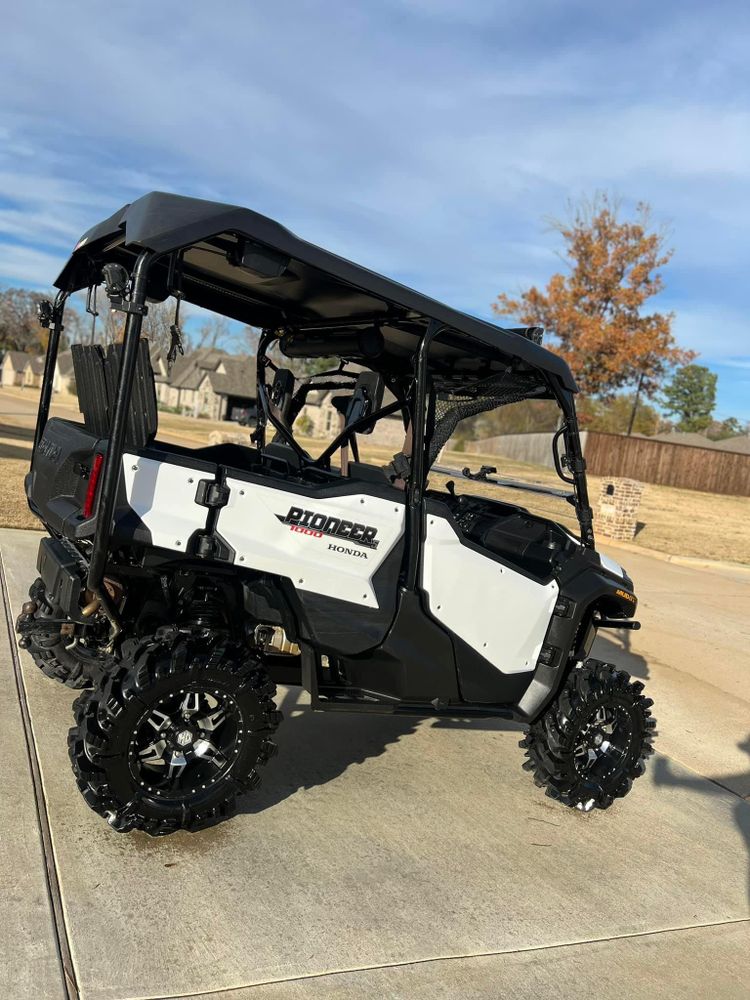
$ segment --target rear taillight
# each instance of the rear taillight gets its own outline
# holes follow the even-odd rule
[[[97,491],[97,487],[103,461],[103,455],[97,453],[94,457],[89,477],[87,490],[82,512],[84,518],[88,518],[92,516]]]

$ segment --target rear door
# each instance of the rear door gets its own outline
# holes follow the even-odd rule
[[[404,534],[404,502],[396,490],[394,499],[369,494],[365,486],[349,479],[330,489],[289,490],[259,482],[227,477],[226,484],[230,490],[227,504],[219,513],[217,530],[235,552],[235,562],[254,569],[288,577],[297,590],[370,608],[378,608],[381,602],[375,588],[375,576]]]

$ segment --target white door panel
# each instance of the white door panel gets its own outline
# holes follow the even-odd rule
[[[559,592],[558,583],[540,584],[464,545],[447,519],[428,515],[426,521],[426,538],[423,557],[422,586],[428,597],[431,614],[504,673],[517,673],[534,670]]]
[[[229,478],[225,481],[230,488],[228,504],[219,513],[217,531],[236,552],[236,564],[288,577],[297,589],[376,608],[378,604],[372,584],[372,577],[404,532],[404,503],[361,494],[325,497],[307,496]]]
[[[208,477],[207,472],[125,453],[123,457],[123,475],[128,504],[138,515],[151,534],[153,546],[185,551],[189,539],[196,530],[205,530],[208,510],[196,503],[195,498],[198,482]]]

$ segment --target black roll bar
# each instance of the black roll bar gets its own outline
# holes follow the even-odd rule
[[[264,330],[258,343],[256,382],[258,398],[261,407],[258,413],[258,419],[253,438],[260,453],[266,446],[266,427],[270,424],[275,428],[297,456],[301,462],[310,462],[310,457],[305,450],[298,445],[292,433],[273,412],[268,397],[265,373],[266,368],[276,367],[270,359],[266,357],[266,348],[275,337],[274,330]]]
[[[374,413],[363,416],[346,427],[336,437],[320,456],[312,462],[312,465],[324,468],[326,462],[352,435],[362,431],[382,418],[403,409],[403,404],[398,400],[392,402]]]
[[[429,378],[429,352],[434,339],[453,327],[431,318],[417,348],[415,368],[415,391],[412,415],[412,439],[414,443],[411,461],[411,474],[407,483],[406,522],[406,547],[404,557],[404,588],[415,593],[418,584],[424,529],[422,511],[429,448],[427,438]],[[563,435],[570,479],[558,469],[562,479],[574,486],[574,495],[564,497],[573,501],[581,531],[581,540],[586,547],[594,548],[593,517],[589,501],[585,472],[585,462],[580,443],[579,430],[571,393],[550,378],[548,383],[564,414],[564,423],[554,436],[553,451],[558,465],[557,442]],[[258,394],[263,409],[255,439],[259,448],[263,448],[265,425],[270,422],[300,455],[304,455],[289,430],[278,421],[270,411],[263,373],[266,348],[276,335],[275,331],[265,330],[258,347]],[[314,466],[322,467],[344,440],[364,426],[405,406],[397,402],[359,421],[342,431],[317,459],[312,461],[305,454],[305,461]]]
[[[68,292],[58,291],[53,304],[52,319],[45,361],[39,407],[37,416],[32,455],[32,466],[38,445],[44,432],[49,413],[53,388],[54,374],[58,353],[61,334],[64,329],[63,322],[64,307],[68,296]]]
[[[426,474],[426,464],[428,449],[425,432],[427,415],[428,365],[429,349],[436,337],[450,327],[432,318],[420,342],[417,355],[415,397],[412,418],[412,454],[411,473],[407,486],[407,519],[405,563],[405,588],[409,591],[416,591],[419,577],[419,569],[423,539],[422,501]]]
[[[146,312],[146,284],[150,266],[156,255],[150,251],[143,251],[138,257],[133,270],[130,298],[127,309],[127,318],[114,406],[111,417],[109,439],[104,460],[92,547],[88,571],[87,586],[97,597],[112,626],[110,647],[120,630],[119,614],[112,606],[102,582],[107,559],[118,487],[122,468],[122,458],[132,387],[136,365],[143,317]]]
[[[564,414],[564,423],[555,435],[553,447],[553,456],[558,473],[563,481],[573,483],[575,494],[574,506],[581,530],[581,542],[588,548],[595,549],[595,540],[593,528],[593,514],[590,504],[586,477],[585,473],[586,465],[581,446],[579,428],[571,393],[565,389],[557,390],[553,384],[552,388]],[[557,441],[561,433],[565,444],[566,466],[571,474],[572,478],[563,475],[560,466],[560,461],[557,451]]]

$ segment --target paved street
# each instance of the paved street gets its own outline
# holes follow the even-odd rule
[[[43,677],[21,651],[19,692],[9,640],[0,643],[0,667],[5,693],[0,714],[8,776],[3,784],[0,854],[4,885],[0,900],[0,997],[65,998],[61,965],[68,965],[68,995],[99,1000],[210,996],[220,1000],[352,1000],[356,998],[700,998],[746,998],[750,989],[750,706],[747,613],[750,602],[750,573],[695,570],[604,546],[635,578],[644,628],[625,650],[618,641],[600,641],[597,652],[644,678],[659,722],[658,753],[630,796],[605,813],[580,815],[547,800],[520,768],[519,727],[500,721],[456,721],[313,714],[294,690],[280,692],[285,721],[277,734],[281,753],[265,769],[263,785],[234,820],[207,832],[153,840],[139,834],[117,835],[86,807],[76,790],[65,751],[73,693]],[[14,615],[34,574],[37,533],[0,530],[0,551]],[[26,745],[22,714],[27,705],[30,746]]]

